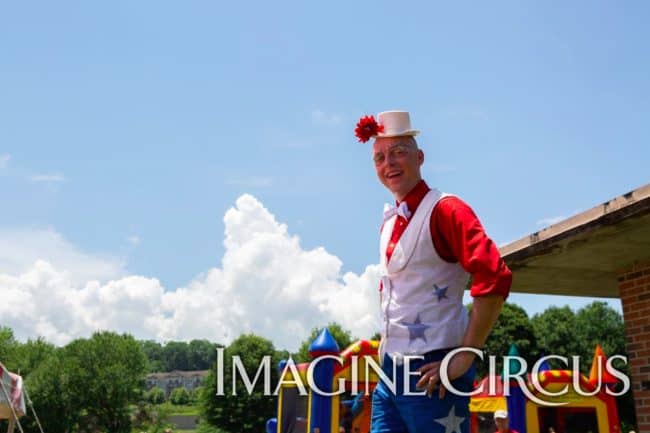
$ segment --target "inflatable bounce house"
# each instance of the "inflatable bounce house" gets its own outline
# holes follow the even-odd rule
[[[324,329],[310,345],[309,352],[312,359],[327,355],[332,359],[322,358],[313,369],[313,382],[321,392],[312,392],[308,379],[309,362],[295,365],[293,369],[287,367],[287,363],[292,361],[282,361],[279,366],[282,377],[282,383],[278,396],[278,416],[267,422],[267,433],[368,433],[370,426],[371,394],[379,379],[374,370],[367,365],[366,356],[378,363],[378,341],[359,340],[341,352],[336,342],[327,329]],[[345,393],[329,396],[325,395],[344,388]],[[304,384],[306,395],[301,395],[301,389],[297,383]],[[297,373],[299,377],[293,377],[292,370]],[[352,362],[354,355],[358,362]]]
[[[526,376],[527,393],[521,390],[518,381],[510,380],[510,392],[508,397],[504,396],[504,387],[502,376],[487,377],[475,386],[482,391],[471,398],[470,409],[472,414],[470,428],[473,433],[494,432],[493,412],[500,409],[507,410],[510,420],[510,427],[521,433],[546,433],[552,430],[556,432],[597,433],[619,433],[619,420],[615,397],[607,393],[606,389],[615,385],[618,380],[605,371],[606,357],[598,345],[594,354],[589,378],[581,374],[576,382],[584,395],[579,394],[574,387],[573,373],[569,370],[552,370],[546,362],[541,363],[537,380],[543,390],[550,393],[557,393],[566,389],[560,396],[549,396],[534,387],[530,374]],[[519,366],[513,364],[511,359],[511,364],[505,367],[511,371],[520,371]],[[539,404],[526,397],[530,395],[549,404]],[[508,355],[517,355],[516,347],[512,345]],[[601,386],[598,385],[598,370],[602,371]],[[490,380],[494,385],[490,394]]]
[[[307,380],[311,362],[288,366],[291,360],[281,362],[279,366],[282,378],[278,399],[277,418],[270,419],[266,426],[267,433],[368,433],[370,429],[371,407],[371,394],[379,379],[377,372],[367,364],[374,361],[375,366],[379,365],[377,341],[358,340],[342,352],[328,330],[324,329],[310,345],[309,352],[312,359],[328,355],[312,366],[313,382],[321,392],[312,392]],[[476,383],[477,394],[470,399],[470,432],[475,433],[491,433],[495,431],[493,413],[500,409],[509,411],[510,427],[521,433],[548,433],[552,427],[557,433],[619,433],[619,422],[615,398],[605,392],[605,387],[612,386],[617,382],[614,378],[604,373],[605,356],[598,345],[595,354],[589,379],[581,374],[578,381],[581,390],[593,395],[583,396],[573,390],[573,378],[570,370],[551,370],[547,364],[543,362],[538,376],[539,382],[545,391],[556,392],[568,386],[568,392],[561,396],[549,397],[536,391],[528,374],[524,380],[529,392],[524,392],[515,380],[509,381],[510,395],[504,396],[504,384],[501,376],[487,377]],[[551,403],[564,402],[561,406],[541,405],[530,399],[526,395],[538,396],[540,400]],[[603,374],[602,386],[597,387],[597,377],[599,365]],[[510,371],[521,371],[513,364],[506,366]],[[338,395],[324,395],[343,389],[345,393]],[[509,355],[517,355],[514,345],[510,349]],[[364,360],[364,356],[368,357],[371,361]]]

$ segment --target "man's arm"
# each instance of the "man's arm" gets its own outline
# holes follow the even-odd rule
[[[457,197],[449,196],[440,200],[432,214],[430,222],[430,228],[434,247],[442,259],[448,262],[454,263],[458,262],[473,278],[470,293],[474,298],[494,294],[501,294],[504,299],[508,296],[512,280],[512,274],[502,259],[496,245],[487,235],[482,225],[470,206]]]
[[[431,222],[431,230],[434,246],[439,255],[446,261],[457,262],[473,276],[471,291],[474,300],[468,325],[462,341],[462,346],[482,348],[498,317],[505,299],[508,295],[512,279],[512,274],[503,261],[496,246],[486,234],[480,222],[470,207],[457,197],[448,197],[441,200],[433,211]],[[460,377],[470,368],[475,356],[472,352],[462,352],[455,356],[449,364],[447,373],[450,380]],[[428,363],[419,370],[424,374],[418,383],[418,387],[426,388],[429,395],[439,382],[439,363]],[[444,396],[444,388],[440,387],[440,394]]]
[[[462,345],[467,347],[482,348],[486,341],[488,336],[497,320],[501,310],[502,306],[505,301],[501,295],[487,295],[474,298],[468,326],[464,336]]]

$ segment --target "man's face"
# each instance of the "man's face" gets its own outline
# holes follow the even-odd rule
[[[509,423],[509,422],[508,418],[498,418],[494,420],[496,425],[497,430],[501,432],[505,432],[508,431]]]
[[[373,144],[373,159],[378,178],[385,187],[391,191],[397,200],[402,200],[407,193],[421,180],[420,168],[424,160],[424,155],[422,150],[418,149],[414,139],[408,136],[406,137],[378,137]]]

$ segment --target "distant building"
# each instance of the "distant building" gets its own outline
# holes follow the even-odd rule
[[[168,397],[173,389],[183,387],[189,391],[192,391],[202,385],[210,370],[186,371],[174,370],[176,371],[161,373],[154,373],[147,375],[145,383],[147,390],[157,387],[162,389],[167,397]]]

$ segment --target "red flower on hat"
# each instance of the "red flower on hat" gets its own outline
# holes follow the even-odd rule
[[[375,136],[379,133],[384,131],[384,126],[377,123],[373,115],[362,117],[357,124],[355,130],[355,134],[359,142],[367,142],[371,137]]]

